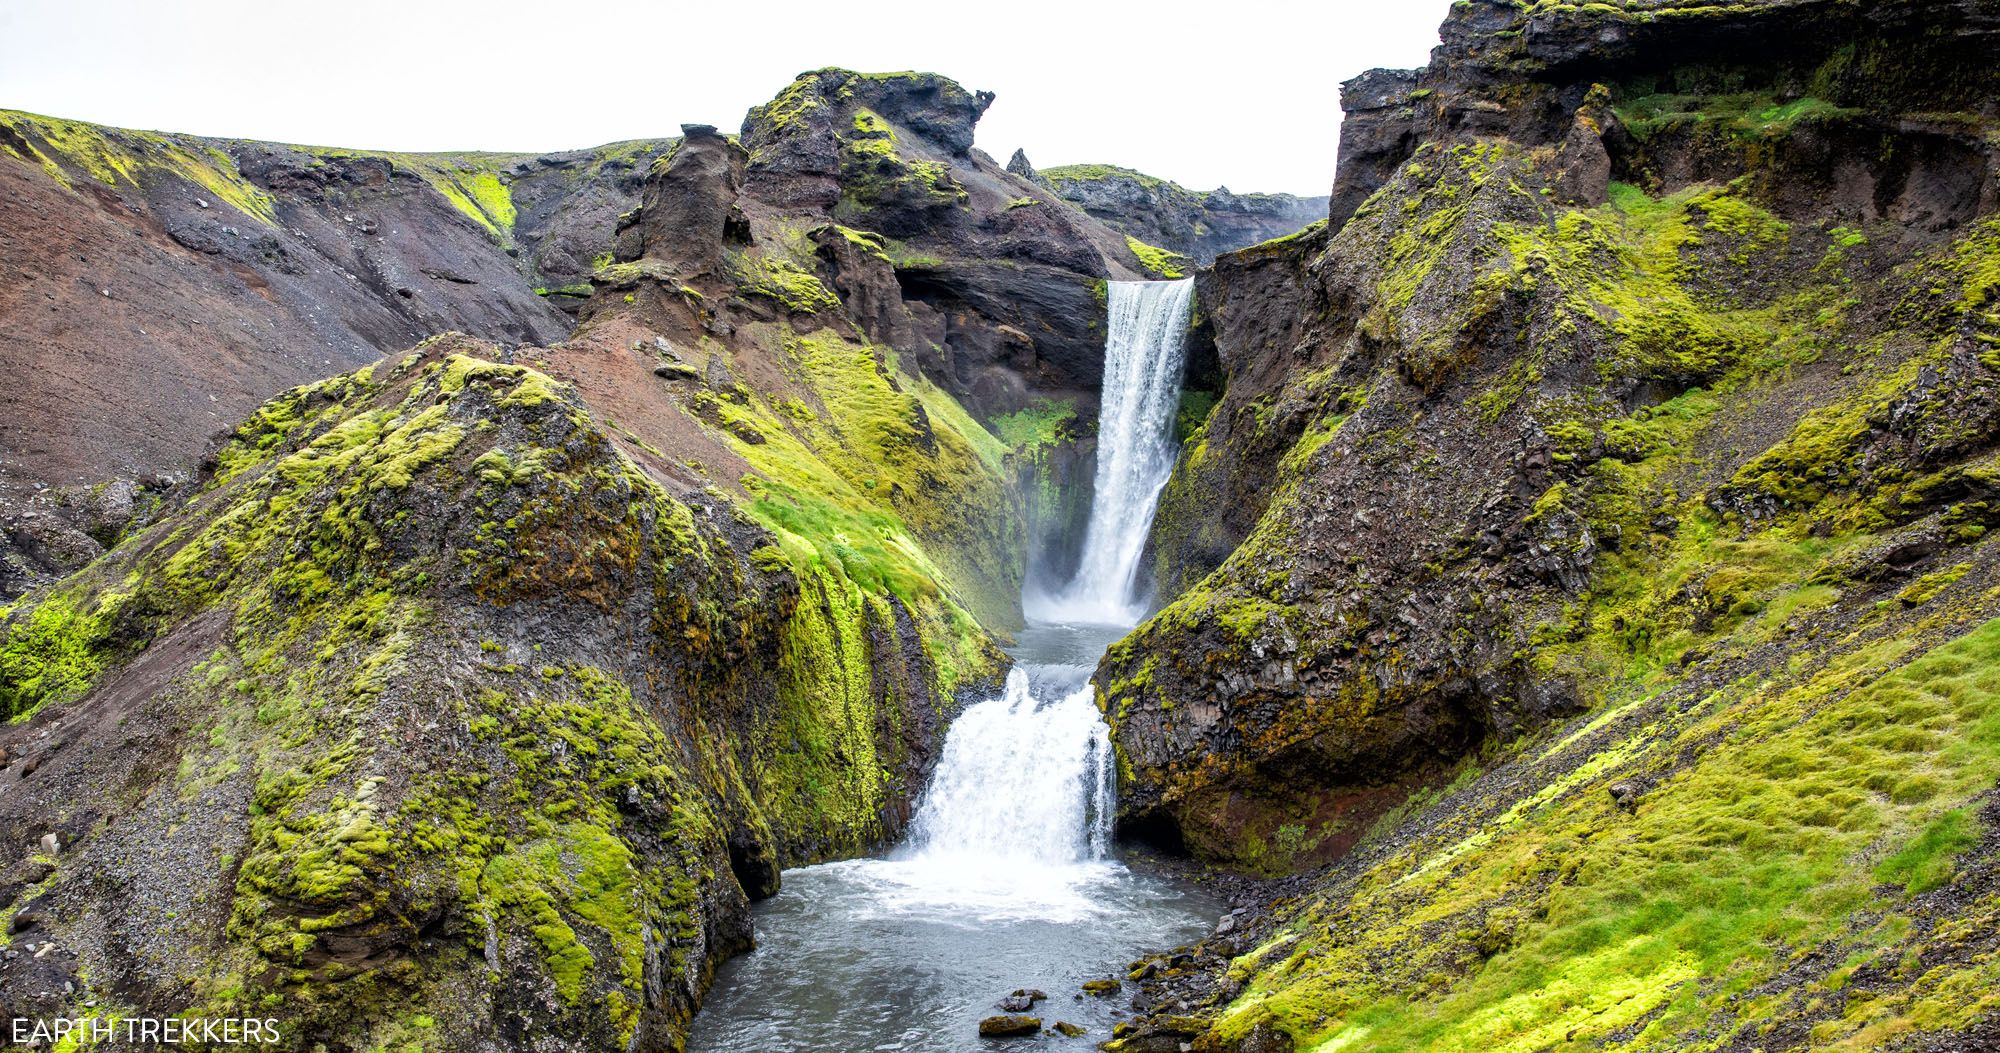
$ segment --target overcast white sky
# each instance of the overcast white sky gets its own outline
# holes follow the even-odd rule
[[[402,150],[474,149],[544,151],[673,134],[684,121],[736,129],[746,108],[771,97],[802,70],[832,65],[867,70],[930,69],[999,96],[979,128],[978,145],[1003,162],[1017,145],[1040,167],[1089,161],[1126,165],[1197,188],[1326,193],[1335,163],[1339,82],[1372,67],[1424,64],[1449,0],[1213,0],[1203,4],[1020,0],[998,3],[724,0],[695,6],[681,3],[352,0],[329,4],[273,0],[0,0],[0,106],[130,127],[323,145]]]

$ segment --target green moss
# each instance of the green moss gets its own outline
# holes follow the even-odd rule
[[[789,258],[773,255],[744,255],[733,260],[733,268],[738,281],[745,292],[771,299],[787,309],[799,313],[813,313],[838,309],[841,302],[816,276]]]
[[[1790,229],[1776,218],[1727,191],[1697,188],[1657,202],[1629,187],[1614,184],[1611,203],[1603,209],[1566,212],[1550,227],[1501,226],[1494,233],[1507,248],[1524,286],[1553,283],[1565,298],[1565,313],[1610,327],[1620,338],[1619,359],[1602,367],[1606,372],[1687,381],[1716,376],[1753,346],[1768,341],[1769,312],[1722,307],[1696,295],[1689,286],[1695,265],[1690,255],[1708,237],[1720,242],[1739,265],[1787,238]],[[1706,218],[1697,228],[1696,213]]]
[[[1017,452],[1034,451],[1063,443],[1073,433],[1077,418],[1074,401],[1044,398],[1025,409],[994,418],[991,424],[993,432],[1009,450]]]
[[[1893,651],[1861,651],[1791,685],[1734,689],[1691,713],[1687,727],[1660,736],[1643,724],[1606,719],[1585,730],[1595,770],[1461,848],[1433,838],[1394,854],[1350,890],[1342,946],[1319,940],[1310,912],[1292,930],[1313,947],[1275,965],[1254,965],[1250,990],[1222,1021],[1225,1035],[1267,1018],[1300,1036],[1306,1048],[1376,1049],[1541,1048],[1553,1038],[1601,1039],[1644,1018],[1645,1028],[1620,1040],[1628,1048],[1679,1048],[1692,1031],[1713,1027],[1709,1006],[1764,984],[1816,947],[1838,960],[1853,950],[1894,960],[1909,928],[1888,919],[1851,930],[1848,919],[1898,909],[1876,892],[1877,881],[1935,888],[1973,836],[1961,804],[2000,772],[2000,725],[1992,716],[2000,682],[1984,664],[2000,656],[2000,621],[1896,670]],[[1645,794],[1635,814],[1618,818],[1602,786],[1634,767],[1718,732],[1728,740]],[[1500,890],[1541,874],[1555,879],[1526,911],[1508,916],[1494,954],[1472,950],[1478,930],[1411,945],[1454,919],[1489,916]],[[1388,944],[1416,948],[1389,990],[1417,992],[1413,998],[1384,994],[1348,965]],[[1871,845],[1903,839],[1908,846],[1870,869],[1853,864]],[[1882,1007],[1906,1015],[1923,996],[1914,992]],[[1895,796],[1894,786],[1927,779],[1925,794]],[[1841,1036],[1878,1023],[1873,1016],[1836,1027]],[[1427,970],[1438,978],[1432,986],[1402,986]],[[1727,1029],[1754,1028],[1754,1016],[1741,1013]],[[1568,748],[1571,739],[1545,745],[1544,757]],[[1439,849],[1456,854],[1448,866],[1432,863]]]
[[[1328,227],[1328,220],[1320,219],[1308,224],[1297,231],[1258,243],[1240,251],[1247,253],[1260,253],[1272,251],[1281,251],[1315,237],[1322,235]]]
[[[1955,857],[1975,844],[1978,839],[1974,822],[1963,809],[1945,813],[1923,829],[1909,845],[1877,866],[1874,873],[1878,881],[1902,885],[1906,894],[1917,895],[1942,886],[1949,881],[1953,873]]]
[[[0,608],[0,718],[17,721],[26,719],[45,705],[61,705],[82,697],[95,683],[112,656],[114,648],[110,638],[119,610],[128,597],[115,593],[84,599],[77,589],[65,589],[43,597],[31,597],[26,609]]]
[[[1973,569],[1971,563],[1961,563],[1949,568],[1923,576],[1899,593],[1897,598],[1905,605],[1918,606],[1931,600],[1962,578]]]
[[[1860,110],[1842,107],[1808,96],[1781,102],[1769,95],[1745,94],[1699,96],[1659,94],[1619,102],[1614,108],[1625,128],[1642,141],[1674,129],[1700,129],[1709,125],[1741,139],[1768,139],[1789,135],[1802,123],[1831,121],[1860,114]]]
[[[890,260],[884,240],[881,235],[870,232],[856,230],[842,225],[832,224],[831,228],[847,242],[863,252],[876,258],[886,260]]]
[[[865,588],[923,606],[943,596],[994,626],[1013,624],[1023,539],[1003,511],[1009,504],[998,467],[1005,450],[942,390],[891,370],[876,349],[823,335],[789,339],[789,351],[821,410],[807,419],[760,401],[715,404],[719,427],[758,475],[745,481],[753,514],[770,526],[800,539],[819,553],[816,557]],[[743,442],[738,432],[752,428],[764,442]],[[954,617],[940,612],[938,625],[949,626]]]
[[[640,931],[641,884],[633,854],[623,842],[595,825],[569,824],[557,828],[552,835],[490,859],[480,875],[480,890],[489,908],[512,913],[526,921],[548,965],[561,998],[573,1007],[583,1001],[585,986],[596,960],[570,923],[572,919],[591,926],[613,942],[623,986],[634,999],[643,999],[644,948]]]
[[[71,171],[109,186],[136,185],[156,175],[172,175],[190,183],[253,221],[269,225],[277,221],[272,197],[243,176],[233,156],[216,146],[189,145],[189,140],[155,133],[112,128],[12,111],[0,111],[0,121],[28,143],[26,160],[40,164],[51,177],[66,186],[72,186]],[[21,154],[10,146],[9,153]]]
[[[1061,166],[1040,170],[1039,174],[1058,186],[1069,183],[1123,180],[1132,182],[1148,189],[1154,189],[1168,185],[1167,181],[1128,168],[1099,164],[1078,164]]]
[[[451,207],[484,230],[501,245],[511,245],[517,216],[507,169],[532,155],[484,153],[406,153],[353,151],[318,148],[300,148],[322,157],[345,159],[365,157],[387,160],[394,169],[415,175],[441,196]]]
[[[1176,413],[1175,426],[1175,441],[1184,441],[1204,424],[1218,402],[1217,395],[1210,391],[1189,388],[1183,391]]]
[[[1149,245],[1129,235],[1125,239],[1128,248],[1138,260],[1142,268],[1163,279],[1179,279],[1185,277],[1185,267],[1192,261],[1184,255]]]
[[[589,282],[582,282],[553,288],[543,287],[538,287],[533,290],[535,295],[546,297],[565,297],[579,299],[587,299],[594,294],[594,286]]]
[[[774,540],[745,554],[733,542],[765,535],[718,504],[697,513],[624,458],[575,398],[540,372],[483,360],[456,336],[349,377],[291,391],[267,404],[225,443],[216,477],[181,514],[132,538],[66,584],[0,615],[1,682],[28,689],[34,706],[73,698],[146,641],[174,636],[205,650],[192,670],[162,654],[161,710],[200,718],[173,738],[181,760],[168,787],[191,801],[232,785],[251,789],[242,856],[214,863],[227,923],[185,1003],[197,1015],[279,1015],[287,1033],[355,1035],[355,1046],[422,1040],[421,1016],[443,1029],[497,989],[485,966],[490,947],[514,987],[546,990],[554,1028],[612,1049],[631,1044],[643,1012],[677,1030],[731,935],[718,913],[734,902],[724,829],[748,832],[782,865],[854,850],[888,836],[882,821],[907,794],[904,720],[942,721],[958,688],[992,675],[1002,658],[959,597],[978,570],[1017,592],[1019,538],[1008,534],[1001,444],[944,394],[900,373],[882,352],[825,334],[791,348],[804,383],[786,413],[747,391],[719,404],[732,420],[772,432],[754,495]],[[520,637],[521,618],[622,626],[616,669],[579,664],[574,652]],[[397,952],[357,960],[343,941],[360,936]]]

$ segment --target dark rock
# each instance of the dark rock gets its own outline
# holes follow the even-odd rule
[[[984,1037],[1021,1037],[1032,1036],[1040,1032],[1043,1022],[1037,1017],[1021,1015],[997,1015],[983,1019],[978,1026],[978,1033]]]
[[[1084,982],[1080,987],[1085,993],[1097,998],[1108,998],[1117,994],[1122,990],[1122,983],[1114,979],[1098,979]]]
[[[1295,1043],[1292,1037],[1268,1021],[1262,1021],[1255,1026],[1237,1044],[1233,1053],[1295,1053]]]
[[[1336,175],[1329,203],[1330,224],[1338,230],[1373,192],[1386,184],[1415,148],[1419,131],[1415,108],[1421,101],[1416,94],[1423,70],[1371,70],[1341,85],[1341,107],[1344,112],[1339,141]]]
[[[1011,156],[1005,169],[1010,173],[1037,185],[1045,187],[1049,186],[1048,181],[1042,178],[1029,161],[1023,149],[1017,148]]]
[[[1053,1030],[1065,1037],[1073,1038],[1080,1037],[1088,1033],[1087,1028],[1065,1021],[1058,1021],[1053,1026]]]
[[[1225,187],[1208,192],[1191,191],[1173,182],[1107,164],[1057,167],[1028,177],[1049,187],[1090,216],[1141,241],[1192,257],[1199,264],[1209,264],[1220,254],[1293,233],[1326,216],[1327,198],[1302,198],[1287,194],[1235,194]]]
[[[656,176],[648,180],[640,215],[640,250],[643,258],[662,264],[685,281],[723,273],[725,239],[736,216],[737,199],[743,183],[747,156],[743,148],[717,135],[688,135],[665,159]]]

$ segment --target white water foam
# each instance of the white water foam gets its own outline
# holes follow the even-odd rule
[[[921,802],[906,848],[888,860],[857,863],[854,877],[869,882],[881,909],[979,923],[1003,920],[1082,920],[1100,909],[1089,894],[1091,887],[1116,877],[1120,868],[1109,861],[1115,773],[1109,736],[1088,684],[1048,704],[1033,696],[1027,671],[1019,666],[1009,674],[1003,696],[969,707],[951,727],[939,765]]]

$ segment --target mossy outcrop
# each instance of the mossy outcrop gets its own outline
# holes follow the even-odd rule
[[[1200,1008],[1128,1029],[1116,1049],[1542,1049],[1963,1048],[1992,1035],[1996,693],[1988,675],[2000,565],[1989,550],[1986,481],[1995,445],[1991,68],[1965,49],[1992,26],[1965,5],[1580,5],[1458,4],[1431,69],[1359,83],[1372,98],[1330,229],[1221,257],[1199,286],[1228,391],[1186,443],[1153,537],[1169,605],[1108,655],[1098,674],[1121,759],[1127,825],[1242,870],[1317,873],[1264,924],[1203,943],[1142,996]],[[1899,72],[1923,66],[1937,94]],[[1966,115],[1947,132],[1929,111]]]
[[[929,579],[873,577],[823,532],[771,530],[737,503],[672,486],[626,455],[573,391],[531,368],[501,364],[493,347],[449,337],[372,369],[285,394],[236,431],[216,456],[211,482],[191,502],[77,575],[5,612],[0,663],[13,730],[5,735],[2,871],[36,878],[5,886],[14,946],[51,947],[1,977],[11,1006],[46,1017],[80,1012],[276,1017],[288,1048],[422,1044],[452,1049],[558,1041],[566,1048],[676,1047],[716,963],[749,945],[748,896],[770,893],[779,867],[862,849],[897,830],[961,685],[992,673],[998,658],[967,616]],[[47,833],[60,847],[46,862],[22,853]]]

